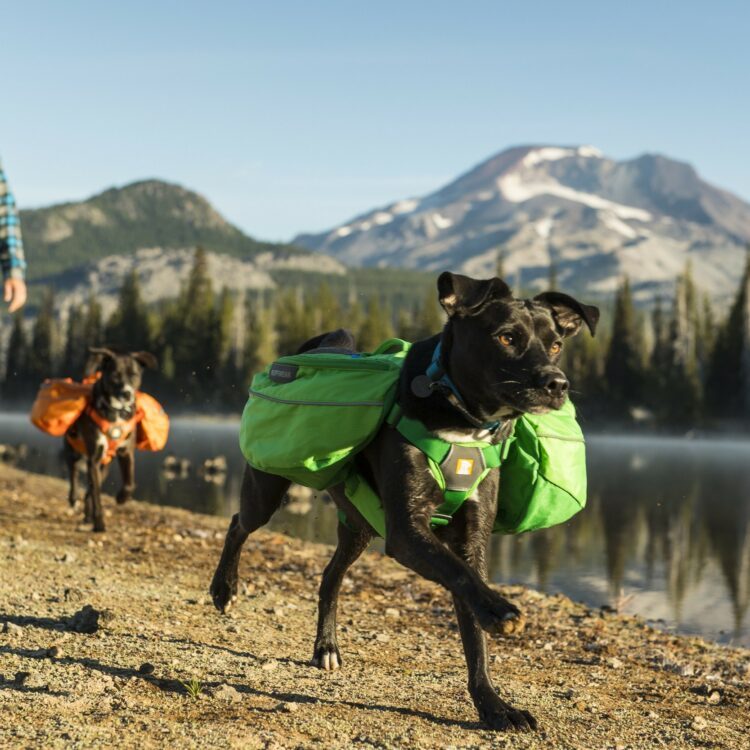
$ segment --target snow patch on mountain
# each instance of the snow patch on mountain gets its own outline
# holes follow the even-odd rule
[[[522,203],[538,196],[545,195],[552,195],[589,206],[596,209],[606,209],[623,219],[633,219],[645,222],[651,221],[652,216],[648,211],[634,207],[621,204],[603,198],[597,195],[576,190],[551,179],[537,180],[525,180],[523,173],[513,172],[498,179],[498,187],[504,198],[510,202]]]
[[[602,222],[609,228],[627,238],[633,239],[638,236],[637,232],[618,217],[615,213],[607,211],[602,211],[601,214]]]
[[[436,212],[432,214],[432,219],[436,227],[441,230],[446,229],[452,226],[453,222],[451,219],[447,218]]]

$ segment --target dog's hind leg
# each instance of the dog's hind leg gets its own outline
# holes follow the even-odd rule
[[[268,522],[273,514],[279,507],[288,488],[291,483],[284,478],[266,473],[247,466],[243,478],[240,501],[240,511],[232,517],[220,559],[210,586],[210,593],[215,606],[222,612],[226,612],[237,597],[239,561],[242,547],[250,534]]]
[[[312,664],[324,670],[336,670],[343,664],[337,643],[336,628],[336,618],[339,592],[345,573],[366,548],[373,534],[368,530],[354,530],[344,523],[338,522],[338,545],[334,555],[324,571],[319,592],[318,623]]]

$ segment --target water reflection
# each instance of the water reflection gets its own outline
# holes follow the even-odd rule
[[[492,580],[524,583],[549,592],[560,591],[593,605],[606,604],[626,612],[636,612],[684,632],[702,634],[713,639],[750,645],[747,611],[750,593],[750,442],[688,441],[640,437],[590,436],[589,441],[589,500],[587,509],[566,525],[533,534],[493,538],[490,559]],[[204,513],[227,516],[236,510],[244,461],[237,447],[237,425],[174,420],[170,452],[190,460],[193,468],[183,479],[163,473],[163,454],[139,454],[136,497],[165,505],[185,507]],[[58,456],[59,442],[34,431],[24,417],[4,417],[0,422],[0,443],[27,443],[30,449],[23,467],[61,477],[64,473]],[[283,508],[272,520],[273,528],[308,540],[335,543],[336,513],[332,506],[318,499],[306,513],[300,506]],[[204,482],[194,468],[216,455],[227,457],[227,475]]]

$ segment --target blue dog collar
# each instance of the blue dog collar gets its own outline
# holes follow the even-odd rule
[[[442,350],[442,341],[439,341],[434,349],[430,365],[427,368],[425,374],[432,384],[442,386],[450,391],[457,401],[465,415],[469,414],[464,401],[458,389],[446,372],[441,362]],[[492,421],[481,425],[483,428],[493,432],[499,427],[500,421]]]

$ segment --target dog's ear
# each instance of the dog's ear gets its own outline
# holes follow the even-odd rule
[[[106,358],[116,359],[117,354],[109,348],[104,347],[89,347],[88,351],[90,355],[97,357],[102,361]]]
[[[142,367],[146,368],[157,369],[158,367],[158,362],[156,357],[149,352],[146,351],[132,352],[131,355]]]
[[[600,312],[597,307],[584,304],[566,294],[554,291],[548,291],[534,297],[534,301],[541,303],[550,309],[562,337],[569,337],[578,333],[584,323],[586,324],[593,337],[600,317]]]
[[[511,290],[505,282],[498,278],[478,280],[461,275],[448,272],[444,272],[439,276],[437,284],[440,304],[449,316],[464,316],[477,314],[487,304],[492,301],[507,298],[512,296]]]

